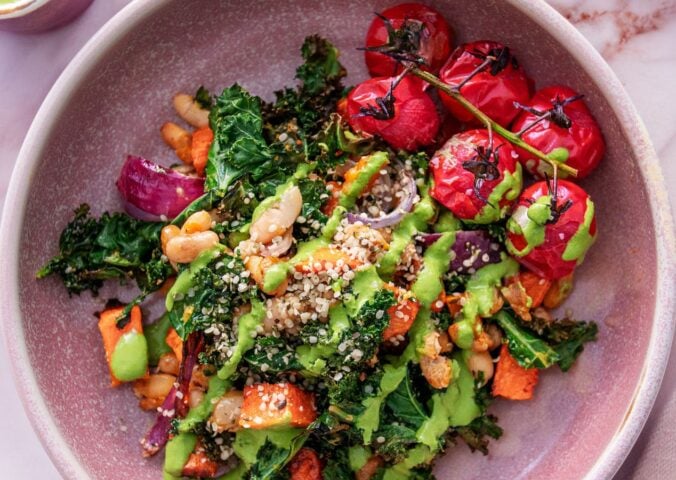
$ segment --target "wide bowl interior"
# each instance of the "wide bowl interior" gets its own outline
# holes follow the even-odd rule
[[[19,284],[24,331],[31,366],[49,412],[70,449],[91,478],[159,479],[160,459],[142,460],[138,441],[151,423],[153,416],[141,412],[129,387],[111,390],[94,314],[110,295],[128,299],[131,293],[107,288],[100,297],[68,297],[58,278],[36,281],[35,272],[56,250],[59,233],[81,201],[91,204],[95,213],[122,208],[113,182],[128,152],[168,164],[175,160],[157,132],[161,123],[174,118],[170,100],[175,91],[193,92],[201,83],[215,91],[236,81],[257,94],[270,98],[273,91],[291,83],[304,36],[318,32],[339,46],[352,83],[366,77],[360,46],[373,13],[395,3],[390,1],[229,1],[177,0],[160,5],[118,41],[100,46],[100,53],[53,122],[31,182],[21,236]],[[657,259],[652,218],[628,207],[649,202],[634,152],[602,90],[570,53],[536,22],[507,2],[485,0],[469,2],[428,1],[444,14],[457,31],[457,40],[494,39],[510,46],[539,87],[560,82],[586,94],[586,101],[602,126],[608,147],[607,158],[591,178],[582,182],[597,203],[599,240],[577,273],[575,292],[567,304],[577,317],[599,322],[600,341],[588,347],[579,364],[566,376],[555,370],[544,373],[534,401],[519,403],[496,402],[493,409],[505,430],[504,438],[491,444],[490,455],[471,454],[464,445],[451,450],[437,465],[438,478],[548,479],[579,478],[589,471],[623,423],[638,384],[648,348],[655,302]]]

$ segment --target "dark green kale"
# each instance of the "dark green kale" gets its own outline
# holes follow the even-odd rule
[[[438,330],[445,331],[453,324],[454,320],[448,308],[444,308],[437,312],[432,312],[431,318]]]
[[[260,374],[276,374],[285,372],[300,371],[303,367],[298,361],[295,351],[290,345],[287,339],[271,336],[260,336],[257,337],[253,348],[244,354],[244,360],[253,372]]]
[[[562,371],[566,371],[570,369],[579,355],[583,352],[585,342],[595,341],[598,333],[598,325],[594,322],[575,321],[567,318],[550,322],[541,320],[534,316],[533,322],[529,324],[535,331],[549,342],[553,349],[557,352],[559,359],[558,364]]]
[[[510,353],[523,368],[534,368],[545,369],[557,363],[560,359],[559,354],[546,342],[527,329],[521,327],[514,317],[505,310],[502,310],[496,314],[494,318],[505,333],[506,338]]]
[[[503,429],[497,423],[497,417],[491,415],[485,414],[472,421],[468,426],[456,427],[451,431],[451,437],[459,437],[468,445],[472,452],[479,451],[485,455],[488,455],[488,446],[491,438],[497,440],[503,435]]]
[[[301,241],[317,236],[329,218],[322,212],[322,208],[331,194],[322,180],[301,179],[298,183],[298,187],[301,193],[303,200],[303,204],[301,213],[302,223],[299,220],[294,226],[294,238]]]
[[[471,275],[463,274],[458,273],[454,271],[451,271],[444,275],[444,282],[445,292],[448,294],[458,292],[464,292],[466,288],[467,283],[471,277]]]
[[[415,430],[409,427],[395,423],[388,423],[383,425],[373,434],[374,440],[372,445],[376,453],[388,462],[395,463],[402,461],[412,447],[418,443]]]
[[[413,367],[409,367],[406,377],[399,385],[397,389],[388,396],[386,400],[386,404],[387,410],[393,421],[404,424],[412,429],[416,430],[428,419],[429,415],[421,400],[418,386],[424,382],[414,382],[414,372]],[[421,377],[419,373],[415,371],[417,377]]]
[[[162,260],[162,252],[160,248],[160,233],[164,224],[147,222],[137,220],[123,213],[103,213],[99,219],[89,216],[90,208],[86,203],[76,209],[74,218],[61,233],[59,244],[60,252],[38,271],[37,278],[43,278],[52,274],[58,274],[62,279],[69,293],[75,295],[89,289],[96,296],[105,279],[134,280],[143,292],[155,291],[173,271],[167,262]]]
[[[288,478],[288,473],[285,467],[288,463],[302,447],[308,437],[308,433],[304,432],[292,440],[287,449],[276,445],[269,440],[265,442],[258,452],[256,461],[249,471],[247,478],[250,480],[280,480]]]
[[[200,107],[206,110],[210,110],[213,104],[213,99],[210,93],[204,86],[200,86],[194,96],[195,101],[199,104]]]
[[[380,379],[382,378],[382,372],[378,370],[373,370],[368,373],[362,381],[362,372],[346,372],[339,376],[339,380],[335,380],[336,377],[330,377],[326,380],[328,392],[327,397],[329,404],[333,406],[335,411],[350,415],[354,417],[362,413],[364,408],[362,403],[364,399],[374,394],[378,391]]]
[[[230,325],[237,308],[249,303],[258,295],[257,288],[250,278],[242,275],[245,269],[241,259],[223,254],[210,262],[207,266],[196,271],[192,281],[192,286],[184,296],[176,301],[169,315],[172,325],[181,338],[185,339],[190,333],[196,330],[204,330],[213,324]]]
[[[331,446],[322,471],[322,480],[354,480],[354,475],[350,466],[347,448],[344,446],[336,448]]]

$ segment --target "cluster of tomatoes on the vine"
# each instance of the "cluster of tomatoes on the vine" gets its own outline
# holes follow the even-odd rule
[[[435,75],[496,123],[516,134],[523,142],[546,154],[563,153],[565,164],[577,170],[577,179],[585,177],[599,164],[606,147],[599,127],[579,94],[566,86],[552,86],[533,92],[533,83],[508,47],[494,41],[477,41],[461,45],[451,51],[454,32],[440,13],[425,5],[409,3],[389,8],[376,16],[369,27],[364,48],[366,63],[372,78],[357,85],[349,94],[343,111],[351,127],[362,134],[379,136],[393,148],[410,151],[437,147],[445,140],[430,162],[432,180],[431,195],[459,218],[470,223],[492,223],[509,214],[507,247],[524,266],[546,278],[559,278],[570,274],[597,233],[592,204],[585,190],[570,181],[551,179],[553,170],[550,164],[484,128],[474,115],[449,94],[439,92],[445,113],[430,96],[430,85],[407,71],[406,65],[414,65]],[[443,138],[444,117],[449,117],[466,129],[448,139]],[[540,180],[522,191],[522,168]]]

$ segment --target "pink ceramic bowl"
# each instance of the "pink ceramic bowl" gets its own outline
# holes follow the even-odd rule
[[[2,316],[17,381],[29,416],[59,470],[67,479],[160,479],[160,457],[147,462],[141,458],[138,442],[152,418],[139,411],[129,388],[110,390],[100,339],[92,313],[100,308],[110,289],[95,300],[88,295],[69,299],[57,278],[36,282],[35,272],[56,250],[58,235],[76,205],[88,201],[96,212],[122,209],[113,182],[128,152],[168,163],[172,161],[157,132],[161,123],[173,117],[170,98],[177,91],[193,91],[201,83],[215,91],[236,81],[264,96],[290,82],[299,59],[298,49],[305,35],[320,32],[341,47],[353,83],[366,77],[362,54],[354,49],[361,44],[372,13],[392,4],[393,0],[269,1],[137,0],[124,9],[89,42],[59,79],[38,114],[24,144],[7,197],[2,227]],[[609,478],[617,470],[637,437],[657,393],[669,351],[673,329],[675,268],[673,227],[657,161],[642,124],[621,85],[598,54],[571,25],[541,1],[521,0],[458,2],[452,0],[429,2],[446,15],[461,40],[492,38],[511,46],[539,86],[560,82],[586,93],[589,105],[602,126],[609,148],[602,166],[584,184],[597,202],[599,239],[578,274],[575,292],[567,304],[579,318],[597,320],[601,329],[599,342],[588,347],[579,364],[566,376],[554,370],[546,372],[533,402],[507,404],[496,401],[495,410],[506,433],[486,458],[459,445],[437,464],[439,479],[545,479]]]

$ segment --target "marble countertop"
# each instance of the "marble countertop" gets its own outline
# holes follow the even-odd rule
[[[676,151],[670,142],[676,142],[676,96],[673,91],[676,66],[676,0],[547,0],[581,31],[605,58],[623,83],[643,118],[659,156],[669,193],[672,211],[676,212]],[[130,0],[101,0],[94,3],[82,16],[63,28],[39,35],[16,35],[0,32],[0,187],[0,207],[4,200],[14,160],[34,115],[52,85],[68,62],[97,29]],[[0,438],[0,477],[15,479],[41,478],[58,480],[58,474],[29,424],[13,384],[4,343],[0,342],[0,421],[3,433]],[[672,354],[661,392],[648,423],[627,461],[617,476],[617,480],[653,478],[658,480],[672,478],[676,469],[676,374],[676,355]]]

